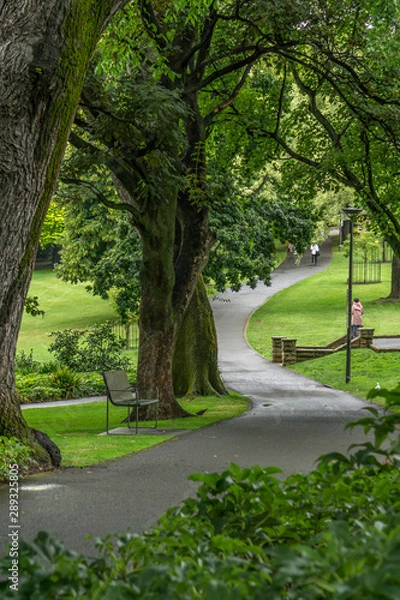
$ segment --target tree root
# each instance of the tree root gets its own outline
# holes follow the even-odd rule
[[[31,427],[31,431],[35,439],[40,446],[46,451],[49,456],[52,465],[57,468],[61,466],[61,453],[57,445],[44,433]]]

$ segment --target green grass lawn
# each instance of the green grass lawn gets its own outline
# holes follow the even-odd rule
[[[233,393],[228,396],[219,398],[213,397],[204,397],[189,401],[180,400],[186,411],[192,413],[193,417],[163,421],[159,421],[159,431],[165,431],[165,435],[134,435],[134,429],[132,435],[110,435],[98,436],[105,431],[106,408],[105,401],[84,404],[44,408],[31,408],[23,411],[24,417],[30,426],[45,432],[57,445],[61,450],[63,467],[73,466],[78,467],[89,466],[146,449],[173,437],[167,430],[176,429],[194,430],[221,420],[239,415],[247,409],[247,400]],[[110,406],[110,428],[120,427],[127,414],[127,410]],[[194,414],[201,409],[208,409],[203,415],[198,416]],[[153,425],[151,421],[147,423],[140,423],[140,427]]]
[[[351,355],[351,379],[350,383],[345,383],[345,352],[340,352],[326,357],[298,363],[290,367],[295,371],[332,387],[351,393],[356,396],[366,399],[369,391],[379,383],[382,388],[393,389],[400,383],[400,353],[376,353],[367,349],[353,349]]]
[[[348,259],[338,252],[334,256],[332,263],[327,269],[276,294],[253,314],[247,332],[248,341],[255,349],[268,358],[272,358],[272,348],[271,337],[279,335],[296,338],[299,345],[325,345],[346,333],[347,275]],[[390,264],[384,264],[382,271],[382,284],[353,285],[353,297],[359,297],[364,307],[364,326],[374,328],[376,336],[400,333],[400,309],[399,304],[382,301],[390,292]]]
[[[47,361],[53,358],[47,349],[51,341],[49,332],[67,329],[82,329],[95,324],[99,324],[105,321],[117,317],[110,302],[88,293],[85,288],[85,284],[72,284],[63,282],[56,278],[54,271],[45,269],[34,272],[29,292],[29,296],[38,296],[39,308],[46,312],[44,317],[38,316],[34,317],[25,313],[23,319],[18,341],[18,349],[29,353],[32,348],[34,359],[41,361]]]
[[[346,333],[348,258],[336,250],[332,263],[327,269],[276,294],[253,314],[247,330],[248,341],[257,351],[268,359],[272,359],[272,348],[271,337],[280,335],[297,339],[298,345],[325,345]],[[350,384],[345,384],[345,353],[341,352],[327,357],[299,363],[292,368],[296,371],[330,386],[347,391],[364,398],[369,390],[379,382],[382,387],[392,388],[398,384],[400,379],[400,353],[388,353],[376,354],[368,350],[353,350],[351,380]],[[382,284],[353,285],[353,297],[359,296],[364,307],[364,325],[375,329],[375,336],[400,334],[400,304],[384,301],[390,290],[390,265],[385,263],[382,267]]]

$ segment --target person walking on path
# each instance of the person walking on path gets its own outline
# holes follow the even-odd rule
[[[358,329],[363,326],[362,325],[363,307],[359,299],[358,298],[354,298],[354,300],[352,308],[352,318],[353,334],[353,338],[357,337]]]
[[[315,243],[310,246],[311,254],[311,264],[313,265],[317,265],[317,259],[320,254],[320,252],[319,247],[317,243]]]

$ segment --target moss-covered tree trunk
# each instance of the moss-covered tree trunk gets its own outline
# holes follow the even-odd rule
[[[174,266],[174,246],[176,199],[177,195],[170,194],[168,201],[155,198],[149,204],[146,215],[141,217],[140,225],[143,253],[143,259],[140,275],[142,293],[139,320],[139,346],[137,384],[140,397],[154,397],[156,386],[160,393],[160,403],[159,412],[160,418],[175,418],[186,414],[175,398],[172,380],[172,353],[175,343],[178,324],[176,312],[173,305],[173,295],[175,279]]]
[[[90,57],[103,28],[110,17],[126,1],[120,0],[26,0],[0,0],[0,258],[0,435],[15,436],[34,448],[41,461],[49,461],[48,456],[39,448],[31,431],[22,417],[15,391],[14,362],[17,341],[25,300],[31,277],[41,228],[53,192]]]
[[[139,348],[137,382],[139,392],[142,397],[154,393],[154,387],[159,388],[161,397],[160,408],[160,418],[175,418],[187,414],[176,400],[175,395],[221,393],[225,391],[218,373],[217,341],[213,316],[206,294],[204,283],[200,278],[202,270],[207,261],[213,238],[208,226],[208,209],[200,210],[187,199],[177,195],[174,200],[170,195],[168,201],[155,199],[147,205],[146,218],[142,215],[140,219],[143,259],[140,276],[142,294],[139,321]]]
[[[137,385],[141,397],[153,395],[155,386],[159,389],[161,397],[159,413],[161,418],[174,418],[187,415],[175,398],[175,381],[173,371],[173,358],[177,340],[185,339],[185,347],[180,346],[179,356],[185,355],[187,360],[182,362],[181,385],[185,379],[195,389],[202,393],[223,392],[223,386],[218,376],[216,335],[213,317],[208,301],[203,281],[198,282],[207,259],[212,239],[208,227],[208,210],[201,211],[179,195],[177,188],[175,195],[170,193],[167,199],[154,198],[148,204],[146,214],[140,218],[143,259],[140,275],[142,294],[139,321],[139,347]],[[196,336],[202,338],[202,344],[194,343]],[[199,318],[193,318],[196,312]],[[186,340],[184,330],[188,333]]]
[[[218,368],[218,351],[217,338],[213,314],[211,309],[203,279],[200,277],[179,330],[173,360],[173,382],[176,395],[191,397],[197,395],[217,395],[226,393]]]
[[[142,397],[154,393],[154,387],[159,388],[161,397],[160,418],[174,418],[187,415],[176,400],[175,391],[180,395],[190,393],[222,393],[224,389],[218,374],[217,355],[217,342],[213,316],[208,301],[203,281],[199,282],[202,269],[208,257],[211,237],[208,228],[208,214],[205,210],[202,217],[196,208],[186,208],[184,220],[180,219],[179,230],[179,252],[176,258],[175,231],[177,220],[171,197],[167,203],[154,201],[148,209],[146,225],[141,234],[143,249],[143,261],[140,275],[142,296],[139,320],[139,348],[137,382],[139,393]],[[177,364],[181,370],[178,383]]]
[[[187,193],[181,192],[178,198],[177,220],[179,224],[179,250],[175,265],[174,305],[179,317],[179,324],[177,341],[174,351],[173,381],[175,390],[178,395],[184,395],[224,393],[224,387],[218,372],[218,354],[216,333],[213,314],[210,307],[201,273],[207,263],[210,250],[215,240],[215,235],[209,228],[209,208],[213,200],[208,195],[206,176],[206,165],[205,144],[206,134],[196,94],[186,96],[186,101],[189,110],[185,126],[188,149],[183,161],[185,171],[192,179],[192,189]]]

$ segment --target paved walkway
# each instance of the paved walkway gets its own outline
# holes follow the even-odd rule
[[[318,456],[332,450],[345,451],[351,442],[364,439],[361,431],[344,431],[345,424],[360,417],[367,403],[341,391],[334,390],[263,359],[249,347],[243,335],[250,314],[268,298],[280,290],[324,269],[330,260],[330,246],[324,244],[318,266],[312,268],[306,259],[300,266],[286,263],[274,272],[271,287],[259,286],[255,291],[246,287],[239,293],[227,293],[223,295],[225,302],[213,301],[220,347],[220,368],[226,384],[250,398],[252,407],[242,416],[187,433],[152,449],[91,468],[65,470],[31,477],[21,484],[19,498],[21,538],[32,539],[39,530],[46,530],[58,536],[72,549],[85,553],[93,553],[93,542],[86,539],[86,535],[102,537],[109,533],[140,532],[152,525],[166,509],[194,493],[196,484],[188,481],[188,475],[197,472],[222,471],[232,461],[243,467],[255,464],[280,466],[284,474],[312,469]],[[9,529],[8,488],[3,485],[0,489],[0,555],[4,554]]]
[[[376,338],[373,339],[373,345],[377,348],[383,350],[400,350],[400,336],[392,337],[386,336],[388,337]]]

